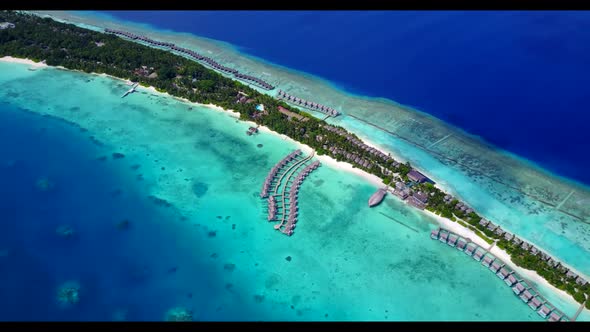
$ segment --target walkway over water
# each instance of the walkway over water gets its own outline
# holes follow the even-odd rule
[[[300,187],[304,179],[314,170],[320,166],[320,162],[316,161],[300,169],[313,158],[314,152],[310,155],[306,157],[300,157],[301,151],[296,150],[285,157],[271,169],[265,180],[260,194],[261,198],[267,198],[268,208],[268,221],[280,221],[274,228],[289,236],[292,235],[297,221],[298,205],[298,195]]]
[[[282,90],[278,90],[277,98],[296,105],[326,114],[328,116],[324,120],[331,116],[335,117],[341,114],[341,113],[332,108],[313,102],[302,99],[288,94]]]
[[[456,234],[441,228],[431,231],[431,238],[439,241],[457,249],[477,261],[494,273],[509,286],[518,297],[541,317],[551,322],[560,321],[570,321],[570,319],[544,298],[540,294],[532,285],[532,283],[525,280],[525,279],[509,269],[503,261],[493,255],[487,250],[474,243],[468,238],[464,238]],[[584,304],[582,304],[575,317],[582,311]]]

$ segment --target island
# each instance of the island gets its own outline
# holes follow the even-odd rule
[[[590,301],[585,301],[590,295],[590,284],[582,277],[542,251],[482,217],[465,203],[438,188],[435,183],[408,163],[398,162],[388,154],[366,144],[354,134],[341,127],[328,124],[325,120],[331,116],[341,115],[338,111],[310,102],[298,100],[281,90],[276,98],[255,89],[274,90],[274,86],[255,77],[241,74],[212,60],[208,61],[173,44],[112,30],[101,32],[91,30],[26,13],[11,11],[1,11],[0,16],[2,27],[0,34],[0,57],[8,56],[29,59],[37,62],[44,61],[48,65],[90,73],[108,74],[117,78],[128,80],[189,101],[204,104],[213,104],[227,110],[231,109],[239,113],[242,120],[252,121],[273,131],[287,136],[311,148],[319,155],[327,155],[336,160],[347,162],[368,173],[378,176],[394,195],[419,209],[424,209],[451,220],[473,231],[490,244],[494,243],[509,254],[515,265],[535,271],[555,287],[568,293],[578,302],[590,309]],[[289,100],[305,108],[320,110],[326,117],[322,120],[289,104]],[[197,61],[205,61],[211,69]],[[239,81],[254,85],[249,86]]]

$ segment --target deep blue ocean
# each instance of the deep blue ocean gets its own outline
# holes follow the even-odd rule
[[[96,144],[84,130],[58,120],[16,110],[10,105],[0,102],[0,210],[2,214],[0,221],[0,321],[75,320],[114,320],[118,309],[126,309],[126,320],[163,320],[165,311],[174,306],[185,306],[193,310],[196,302],[191,293],[198,293],[205,298],[215,296],[204,289],[196,289],[200,283],[212,284],[207,278],[215,278],[214,274],[199,273],[201,261],[189,258],[199,254],[199,246],[192,243],[193,252],[178,250],[185,242],[187,232],[180,227],[163,227],[164,223],[173,223],[180,218],[165,207],[158,206],[146,197],[126,160],[113,158],[106,148]],[[59,287],[70,280],[80,284],[80,302],[67,308],[60,306],[57,297]],[[192,279],[191,285],[177,280],[187,273],[201,277]],[[61,235],[59,229],[65,225],[75,232],[70,237]],[[120,227],[123,220],[129,220],[129,227]],[[45,187],[39,183],[44,179],[48,180]]]
[[[300,12],[272,11],[133,12],[117,11],[107,13],[121,19],[151,24],[158,28],[187,32],[231,43],[244,52],[284,66],[318,75],[353,93],[370,96],[385,97],[419,109],[481,137],[491,143],[528,159],[556,173],[590,185],[590,155],[583,152],[590,139],[590,131],[586,130],[590,114],[590,13],[581,11],[577,12],[510,11],[500,12],[472,11],[465,12],[445,11],[362,12],[352,11],[331,12],[317,11]]]

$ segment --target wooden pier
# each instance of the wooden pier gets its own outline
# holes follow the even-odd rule
[[[303,180],[314,170],[321,165],[318,160],[300,169],[313,158],[314,152],[310,155],[306,157],[301,157],[301,150],[296,150],[284,158],[272,168],[265,180],[260,194],[261,198],[267,198],[268,208],[268,221],[279,221],[273,227],[288,236],[292,235],[297,221],[298,205],[298,193]]]
[[[325,114],[328,116],[324,120],[331,116],[331,117],[335,117],[341,114],[341,113],[332,108],[313,102],[302,99],[291,95],[279,89],[278,91],[277,98],[285,101],[292,104],[306,108],[311,110],[320,112]]]
[[[123,98],[127,96],[132,93],[136,92],[136,88],[138,87],[139,83],[135,83],[132,87],[132,88],[128,90],[128,91],[123,94],[121,98]]]
[[[581,313],[583,310],[588,299],[585,299],[587,300],[583,302],[585,303],[582,303],[572,318],[571,321],[576,321],[578,317]]]
[[[492,255],[489,251],[458,235],[442,228],[431,231],[430,238],[451,245],[455,243],[464,242],[468,244],[464,246],[455,245],[455,248],[460,251],[465,252],[468,256],[472,256],[477,261],[481,261],[481,264],[494,273],[502,280],[504,280],[507,286],[512,288],[514,294],[518,297],[533,310],[542,317],[550,322],[559,321],[570,321],[570,319],[549,302],[535,289],[519,275],[509,269],[503,261]],[[583,309],[586,303],[583,303],[571,320],[574,321]]]

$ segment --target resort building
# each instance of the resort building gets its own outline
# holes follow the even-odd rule
[[[419,183],[428,182],[434,183],[434,182],[423,174],[414,169],[412,169],[407,175],[410,181]]]
[[[419,199],[414,195],[411,195],[407,200],[408,203],[413,206],[419,209],[423,210],[426,206],[426,204]]]

